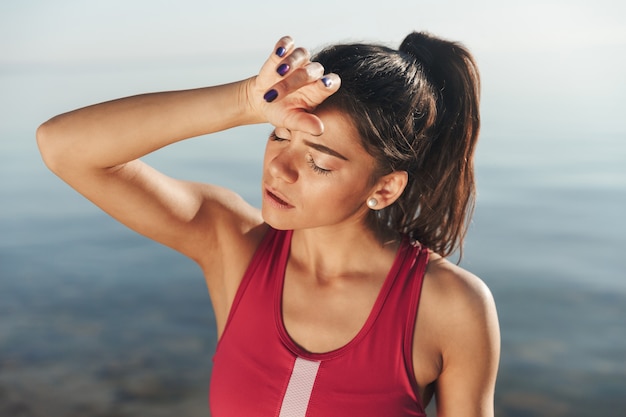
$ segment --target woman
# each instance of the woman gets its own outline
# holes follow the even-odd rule
[[[219,341],[215,355],[210,397],[213,416],[422,416],[434,393],[438,415],[493,416],[493,399],[499,352],[499,331],[494,303],[489,291],[477,277],[444,259],[461,246],[474,195],[473,153],[479,130],[479,79],[472,57],[462,46],[421,33],[411,33],[397,50],[375,45],[337,45],[324,50],[311,60],[308,50],[296,47],[289,36],[281,39],[257,76],[230,84],[192,90],[141,95],[95,105],[55,117],[38,128],[37,140],[46,165],[66,182],[125,225],[192,258],[202,267],[215,313]],[[155,171],[137,158],[177,141],[238,126],[266,122],[274,126],[265,151],[262,182],[263,209],[254,208],[232,192],[217,186],[176,180]]]

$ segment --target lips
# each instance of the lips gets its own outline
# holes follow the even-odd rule
[[[274,206],[281,208],[294,208],[289,202],[285,200],[283,196],[279,194],[276,190],[267,187],[265,190],[265,196],[268,201]]]

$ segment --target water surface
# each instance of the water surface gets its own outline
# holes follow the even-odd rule
[[[33,139],[37,124],[57,113],[97,101],[144,91],[180,88],[210,83],[199,66],[181,74],[181,68],[146,73],[131,69],[101,72],[37,71],[0,74],[0,113],[5,114],[0,130],[0,416],[208,416],[207,393],[216,334],[209,300],[199,268],[187,259],[120,226],[66,186],[43,167]],[[626,331],[626,282],[624,278],[626,239],[626,137],[618,132],[564,134],[556,128],[516,133],[489,121],[489,101],[485,105],[483,133],[477,157],[478,201],[462,265],[481,277],[492,288],[498,307],[502,331],[502,356],[496,400],[497,416],[622,416],[626,406]],[[145,158],[168,174],[181,178],[215,182],[235,189],[253,204],[259,205],[259,173],[267,126],[253,126],[187,141]],[[214,83],[238,71],[233,68],[213,75]]]

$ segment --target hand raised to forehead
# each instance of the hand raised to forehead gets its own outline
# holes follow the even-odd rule
[[[315,135],[322,134],[324,128],[321,119],[310,113],[328,97],[337,91],[340,86],[340,77],[335,74],[324,74],[324,68],[320,63],[310,61],[310,53],[305,48],[295,47],[293,40],[288,36],[280,39],[275,46],[274,50],[251,84],[248,99],[255,108],[262,113],[267,121],[275,126],[309,133]]]

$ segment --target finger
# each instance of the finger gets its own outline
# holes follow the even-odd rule
[[[306,65],[293,70],[290,76],[275,84],[265,93],[264,97],[265,101],[270,102],[281,99],[287,96],[291,93],[309,84],[321,79],[324,74],[324,69],[322,65],[316,62],[311,62]]]
[[[284,36],[276,43],[272,52],[261,68],[259,72],[263,84],[270,84],[276,81],[266,80],[266,78],[271,78],[275,73],[276,68],[282,60],[290,55],[293,51],[295,46],[292,38],[288,36]]]
[[[274,50],[269,59],[278,60],[283,58],[289,54],[294,47],[294,43],[293,39],[289,36],[283,36],[275,45]]]
[[[336,74],[331,73],[326,75],[317,81],[309,84],[299,90],[299,108],[290,112],[283,122],[285,127],[291,130],[296,130],[306,132],[316,136],[321,135],[324,131],[324,127],[323,123],[319,117],[313,113],[316,107],[331,95],[339,90],[341,83],[340,77]]]
[[[311,105],[316,106],[320,104],[327,98],[333,94],[338,91],[341,85],[341,79],[338,74],[330,73],[323,76],[319,81],[315,83],[315,88],[310,98],[312,101]]]
[[[276,50],[264,64],[259,73],[257,83],[262,90],[267,90],[268,87],[278,82],[280,78],[288,76],[296,70],[310,62],[310,52],[304,48],[294,48],[293,41],[289,38],[280,42],[276,45],[286,45],[286,47],[279,46]],[[283,54],[283,58],[279,58],[278,54]]]
[[[294,51],[295,45],[293,39],[288,36],[283,37],[276,43],[273,51],[268,58],[261,69],[260,74],[271,74],[273,70],[275,70],[279,63],[285,59],[290,57]]]
[[[284,127],[292,131],[299,131],[308,133],[314,136],[320,136],[324,131],[324,127],[323,123],[319,117],[302,109],[295,111],[289,114],[289,115],[284,121]]]
[[[280,77],[284,77],[295,70],[307,64],[310,59],[310,54],[307,49],[299,47],[297,48],[288,50],[283,58],[279,58],[274,54],[264,65],[259,74],[266,83],[271,84],[276,83]]]
[[[310,54],[308,50],[300,47],[293,50],[292,52],[279,62],[275,69],[277,74],[282,77],[286,76],[289,72],[293,72],[294,70],[307,64],[310,62]]]

